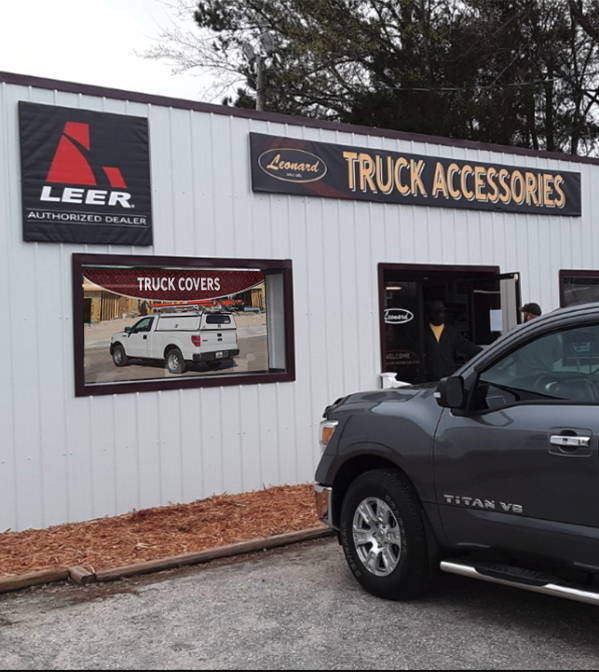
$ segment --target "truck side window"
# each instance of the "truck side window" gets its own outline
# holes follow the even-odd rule
[[[152,317],[148,317],[140,320],[134,325],[132,329],[132,333],[149,332],[154,318]]]
[[[210,314],[206,316],[206,324],[231,324],[231,318],[227,315],[222,314]]]
[[[542,400],[555,400],[579,403],[599,403],[599,325],[590,325],[547,334],[527,343],[494,364],[481,374],[474,395],[475,408],[481,410],[501,408],[521,401]]]

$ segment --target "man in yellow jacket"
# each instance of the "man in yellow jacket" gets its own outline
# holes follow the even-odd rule
[[[462,336],[454,327],[446,324],[446,307],[442,301],[432,301],[428,307],[424,338],[424,381],[435,381],[453,374],[458,367],[458,359],[460,355],[468,360],[483,349]]]

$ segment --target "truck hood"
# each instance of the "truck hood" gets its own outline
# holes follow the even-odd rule
[[[391,403],[395,404],[405,402],[410,402],[417,399],[421,399],[425,403],[436,403],[434,396],[438,383],[435,382],[381,390],[365,391],[351,394],[335,402],[329,409],[349,410],[350,405],[354,411],[356,406],[363,406],[371,409],[376,406],[387,403]]]
[[[390,421],[394,426],[393,431],[397,431],[397,421],[404,423],[404,428],[418,426],[423,435],[431,436],[443,411],[437,402],[434,396],[438,383],[427,383],[425,384],[380,390],[357,392],[339,400],[325,410],[325,414],[328,419],[339,419],[344,425],[350,420],[353,427],[364,424],[364,434],[372,433],[372,416],[376,416],[380,419],[377,423],[379,430]]]

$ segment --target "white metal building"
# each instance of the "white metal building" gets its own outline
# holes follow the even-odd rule
[[[19,530],[124,513],[132,510],[277,485],[311,481],[319,453],[316,430],[325,405],[356,389],[380,387],[386,348],[382,312],[391,305],[383,293],[413,281],[421,304],[428,288],[463,278],[474,293],[499,296],[490,283],[492,274],[518,272],[523,301],[538,301],[546,312],[565,301],[594,296],[598,275],[599,160],[571,160],[567,157],[327,123],[0,73],[0,295],[2,310],[0,349],[5,354],[0,387],[0,530]],[[256,377],[233,385],[212,377],[210,386],[181,387],[75,394],[74,297],[73,254],[152,256],[175,258],[206,260],[245,260],[243,268],[254,268],[251,259],[291,261],[293,294],[291,342],[294,346],[294,374],[283,380]],[[151,246],[24,240],[19,101],[148,119],[153,239]],[[253,191],[249,133],[479,164],[509,165],[542,173],[580,173],[580,216],[467,209],[317,196]],[[270,359],[280,327],[266,317]],[[266,281],[266,291],[274,312],[276,288]],[[464,316],[476,307],[464,302]],[[486,316],[499,307],[485,304]]]

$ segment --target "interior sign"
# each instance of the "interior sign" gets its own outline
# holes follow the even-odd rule
[[[425,156],[250,133],[253,191],[451,208],[486,210],[533,214],[581,216],[581,173],[541,168],[531,168]]]
[[[152,225],[148,133],[148,123],[146,118],[37,104],[19,101],[19,111],[24,241],[90,243],[127,245],[152,245]]]
[[[412,321],[414,317],[413,313],[409,310],[401,308],[389,308],[384,310],[384,322],[388,324],[404,324]]]

